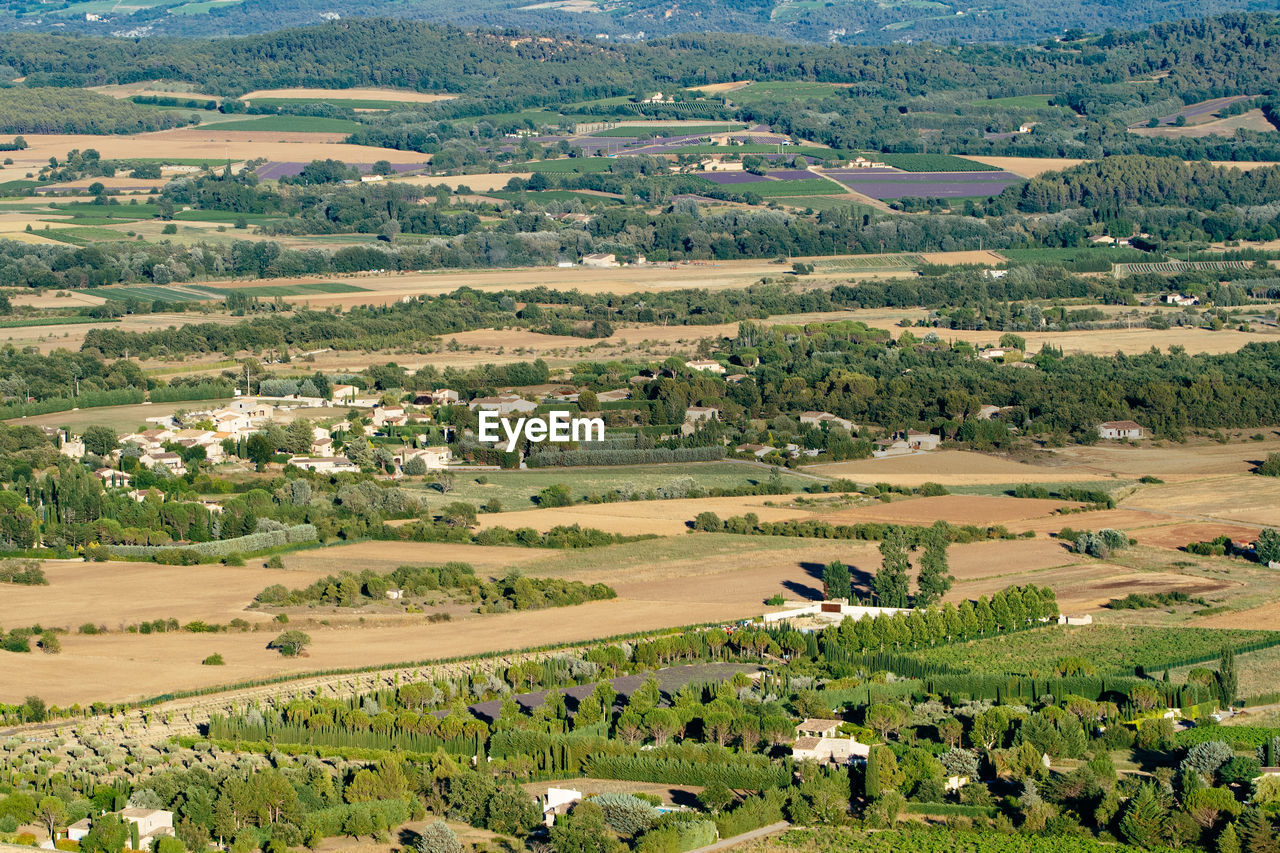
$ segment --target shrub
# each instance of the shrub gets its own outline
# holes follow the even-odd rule
[[[203,660],[201,665],[208,666],[222,666],[226,664],[220,653],[214,653]]]
[[[302,655],[307,647],[311,642],[311,638],[306,633],[296,630],[288,630],[279,635],[268,644],[266,648],[278,651],[282,656],[293,657]]]

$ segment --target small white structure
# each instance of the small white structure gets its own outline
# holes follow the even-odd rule
[[[105,486],[110,487],[119,487],[128,486],[131,481],[131,475],[125,472],[108,468],[102,468],[95,472],[96,476],[103,480]]]
[[[67,456],[73,459],[82,459],[86,452],[85,444],[80,437],[72,437],[62,442],[59,451],[62,455]]]
[[[722,375],[726,373],[726,368],[717,361],[708,359],[686,361],[686,366],[691,369],[697,371],[714,373]]]
[[[553,788],[548,789],[542,804],[545,825],[549,827],[553,825],[557,815],[566,814],[573,805],[583,799],[582,792],[571,789]]]
[[[906,442],[910,449],[918,451],[929,451],[936,450],[941,440],[940,436],[930,433],[920,432],[909,428],[902,437]]]
[[[777,448],[769,445],[751,444],[743,444],[735,447],[735,452],[740,453],[748,453],[758,458],[763,458],[772,453],[777,452]]]
[[[399,600],[403,599],[404,593],[404,589],[388,589],[385,593],[385,597],[390,600]]]
[[[1167,304],[1171,304],[1186,307],[1200,304],[1199,298],[1192,295],[1186,295],[1175,293],[1166,294],[1162,300]]]
[[[79,842],[88,835],[91,828],[91,822],[87,817],[68,826],[66,832],[66,838],[70,840]]]
[[[434,404],[439,405],[449,405],[454,404],[460,401],[460,396],[457,391],[450,389],[436,389],[431,394],[431,399]]]
[[[621,388],[612,390],[600,392],[596,394],[597,400],[601,403],[620,402],[631,398],[631,390],[627,388]]]
[[[404,448],[393,458],[396,464],[402,467],[411,459],[418,458],[422,459],[428,470],[441,470],[447,468],[451,461],[451,449],[447,446],[432,446],[420,448]]]
[[[1099,438],[1112,440],[1133,439],[1139,439],[1143,437],[1144,430],[1142,426],[1131,420],[1123,420],[1119,421],[1109,421],[1099,424],[1098,429]]]
[[[790,626],[803,633],[820,630],[831,625],[838,624],[848,617],[856,621],[865,618],[873,618],[879,615],[891,616],[901,612],[910,612],[911,608],[894,608],[850,604],[840,598],[836,600],[817,602],[777,612],[763,614],[762,621],[767,624],[789,622]]]

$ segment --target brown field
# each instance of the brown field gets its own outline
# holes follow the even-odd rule
[[[427,93],[393,88],[359,87],[346,89],[332,89],[301,87],[291,88],[263,89],[251,91],[240,96],[240,100],[251,100],[257,98],[328,98],[354,100],[384,100],[411,103],[432,103],[456,98],[456,95]]]
[[[123,84],[113,84],[85,87],[90,90],[121,99],[137,95],[153,95],[205,99],[223,100],[218,96],[184,90],[192,84],[173,81],[152,80]]]
[[[1248,171],[1259,168],[1263,168],[1278,165],[1276,162],[1266,161],[1212,161],[1213,165],[1226,168],[1236,168],[1244,171]]]
[[[264,587],[280,582],[290,587],[305,586],[326,573],[314,570],[270,570],[257,567],[237,567],[218,565],[184,566],[162,566],[153,563],[42,561],[49,586],[16,586],[5,589],[4,622],[9,623],[19,616],[25,623],[74,629],[89,621],[115,632],[137,622],[174,617],[183,622],[199,619],[222,624],[237,616],[255,622],[268,622],[270,616],[243,609]]]
[[[745,81],[737,81],[717,83],[694,87],[690,87],[707,94],[719,94],[732,91],[750,86],[752,81],[747,80]]]
[[[47,164],[50,156],[62,160],[70,149],[97,149],[104,159],[147,158],[194,158],[229,159],[235,162],[259,157],[271,160],[292,161],[332,158],[350,162],[372,162],[383,159],[399,162],[427,162],[430,155],[415,153],[407,159],[405,152],[376,147],[342,144],[343,134],[296,133],[259,131],[218,131],[216,123],[206,127],[184,128],[132,135],[31,134],[26,136],[29,148],[12,153],[16,170],[36,169]]]
[[[18,347],[34,346],[45,354],[59,348],[78,350],[83,343],[86,332],[97,325],[92,323],[21,327],[0,329],[0,343],[12,343]],[[233,318],[229,314],[169,313],[160,313],[149,315],[130,315],[117,323],[102,324],[104,327],[130,331],[149,331],[192,323],[226,323],[237,322],[242,318]],[[97,302],[77,302],[75,298],[50,298],[54,301],[50,307],[75,307],[80,304],[100,304]],[[84,300],[96,300],[100,297],[85,295]]]
[[[1182,127],[1171,126],[1149,127],[1131,127],[1128,132],[1144,136],[1167,138],[1199,138],[1209,136],[1233,136],[1236,130],[1241,129],[1258,132],[1273,132],[1277,129],[1268,121],[1260,109],[1253,109],[1242,114],[1196,124],[1190,123]]]
[[[385,573],[404,565],[437,565],[455,561],[469,563],[480,573],[488,571],[502,574],[513,566],[546,559],[546,552],[538,549],[515,547],[481,546],[453,543],[427,543],[380,541],[368,541],[352,544],[305,550],[283,555],[282,560],[287,570],[323,574],[370,569]],[[276,581],[288,585],[285,580]]]
[[[455,189],[460,186],[465,186],[477,192],[503,190],[514,177],[526,180],[532,176],[533,172],[514,172],[510,173],[481,173],[466,175],[436,177],[423,175],[408,176],[392,179],[395,183],[428,186],[438,186],[443,185]]]
[[[830,477],[847,477],[863,482],[888,482],[899,485],[918,486],[926,482],[935,482],[949,486],[1010,483],[1058,482],[1097,478],[1097,473],[1070,471],[1055,467],[1028,464],[1002,457],[961,450],[945,450],[905,456],[858,460],[807,466],[804,470]]]
[[[1012,584],[1032,583],[1051,586],[1056,593],[1062,612],[1072,615],[1097,609],[1110,600],[1134,593],[1150,593],[1177,590],[1193,595],[1205,595],[1233,587],[1229,581],[1208,579],[1168,572],[1135,572],[1128,568],[1095,561],[1091,561],[1064,568],[1057,568],[1036,572],[1016,572],[969,583],[959,583],[947,596],[948,600],[957,601],[982,595],[988,596]]]
[[[965,155],[967,159],[993,166],[1026,178],[1033,178],[1050,171],[1059,171],[1087,161],[1082,159],[1070,158],[1011,157],[989,156],[973,156]]]
[[[1264,331],[1244,332],[1232,329],[1213,331],[1191,327],[1184,327],[1162,330],[1139,327],[1130,329],[1084,330],[1061,332],[1028,332],[1023,335],[1029,352],[1036,352],[1046,344],[1060,347],[1068,354],[1112,355],[1117,352],[1136,353],[1146,352],[1153,347],[1163,350],[1175,345],[1184,347],[1192,354],[1204,353],[1217,354],[1237,351],[1250,342],[1280,340],[1280,333],[1270,328]],[[963,340],[976,345],[995,343],[999,338],[988,332],[965,330],[938,330],[939,336],[948,341]]]
[[[1193,542],[1208,541],[1224,535],[1237,540],[1254,541],[1261,532],[1261,528],[1218,523],[1185,523],[1134,530],[1130,535],[1141,544],[1177,550]]]
[[[1079,505],[1055,500],[1025,499],[997,496],[947,495],[932,497],[916,498],[848,509],[822,515],[819,519],[836,524],[850,524],[873,522],[927,525],[939,519],[958,525],[988,525],[1009,524],[1050,515],[1059,509]]]
[[[1241,628],[1275,630],[1280,621],[1280,601],[1274,601],[1254,608],[1202,617],[1189,623],[1196,627],[1221,628]],[[1265,689],[1274,690],[1275,681],[1271,679]],[[1247,664],[1244,671],[1248,671]]]
[[[1247,473],[1270,453],[1280,452],[1280,440],[1274,430],[1258,430],[1268,436],[1267,440],[1258,442],[1240,441],[1227,444],[1208,443],[1126,446],[1113,443],[1100,443],[1091,447],[1077,446],[1049,451],[1065,466],[1095,475],[1112,475],[1134,478],[1149,474],[1168,479],[1188,479],[1217,475]],[[1265,484],[1266,478],[1251,477],[1247,482],[1250,488]]]
[[[156,187],[161,188],[167,183],[169,179],[148,179],[132,178],[125,176],[114,176],[112,177],[88,177],[70,181],[59,182],[53,185],[61,188],[68,189],[72,188],[83,189],[88,187],[95,183],[100,183],[108,189],[126,187]],[[53,221],[57,221],[56,216]]]
[[[928,252],[921,255],[928,264],[978,264],[990,266],[997,266],[1007,263],[1008,259],[992,251],[985,251],[972,250],[968,251],[934,252]]]

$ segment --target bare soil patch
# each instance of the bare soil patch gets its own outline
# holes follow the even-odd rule
[[[947,486],[978,485],[994,483],[1051,482],[1098,478],[1096,473],[1085,474],[1050,466],[1029,464],[1001,457],[960,450],[942,450],[905,456],[866,459],[806,466],[805,470],[826,476],[850,478],[862,482],[888,482],[893,484],[917,486],[927,482],[936,482]]]
[[[1008,259],[993,251],[985,250],[972,250],[968,251],[930,252],[921,254],[925,261],[931,264],[978,264],[990,266],[996,266],[1006,263]]]
[[[987,164],[1023,177],[1032,178],[1051,171],[1059,171],[1086,162],[1082,159],[1072,158],[1005,157],[997,156],[966,156],[968,159]]]
[[[1144,528],[1129,534],[1141,544],[1177,550],[1183,548],[1193,542],[1208,541],[1221,536],[1228,536],[1235,540],[1252,541],[1260,534],[1261,528],[1215,523],[1185,523],[1165,526]]]
[[[282,560],[286,569],[310,572],[320,575],[345,571],[361,571],[369,569],[385,573],[404,565],[440,565],[447,562],[457,561],[471,564],[478,572],[491,571],[502,573],[513,566],[545,559],[546,551],[538,549],[515,547],[482,546],[454,543],[427,543],[380,541],[369,541],[301,551],[283,555]]]
[[[699,512],[715,512],[723,518],[753,512],[766,521],[806,518],[811,513],[793,509],[763,506],[764,501],[777,499],[761,496],[645,501],[604,504],[589,504],[563,508],[525,510],[481,516],[479,520],[482,529],[499,526],[514,529],[528,526],[544,532],[555,526],[578,524],[614,533],[629,535],[654,534],[666,536],[680,534],[689,530],[687,525]]]
[[[990,525],[1009,524],[1050,515],[1060,509],[1080,505],[1056,500],[1026,499],[996,496],[948,495],[910,499],[844,510],[820,516],[821,520],[837,524],[854,524],[864,522],[876,522],[925,525],[941,520],[954,524]]]
[[[1260,109],[1253,109],[1241,114],[1211,121],[1183,126],[1137,127],[1129,128],[1130,133],[1150,137],[1173,138],[1199,138],[1209,136],[1233,136],[1236,130],[1241,129],[1258,132],[1273,132],[1277,129],[1268,121]]]
[[[453,189],[463,186],[478,192],[503,190],[512,179],[517,178],[526,180],[532,176],[533,172],[511,173],[482,173],[467,175],[438,177],[423,175],[415,175],[392,179],[395,183],[426,186],[447,186]]]

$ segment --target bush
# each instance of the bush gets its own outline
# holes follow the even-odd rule
[[[220,653],[214,653],[203,660],[201,665],[208,666],[222,666],[226,664]]]
[[[296,630],[288,630],[279,635],[268,644],[266,648],[278,651],[284,657],[294,657],[302,655],[307,647],[311,642],[311,638],[306,633]]]

